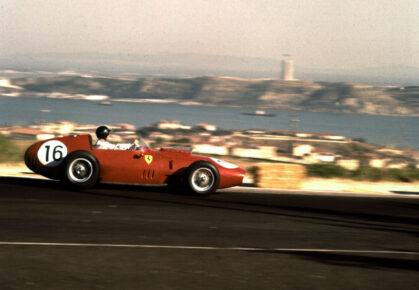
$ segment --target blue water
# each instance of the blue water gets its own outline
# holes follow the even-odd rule
[[[282,110],[269,110],[270,113],[275,113],[276,117],[266,117],[242,115],[241,112],[249,112],[249,109],[241,108],[212,107],[200,106],[185,106],[174,104],[133,103],[113,102],[113,106],[104,106],[88,101],[49,99],[14,98],[0,97],[0,125],[26,125],[40,121],[54,122],[64,120],[85,124],[107,124],[130,123],[140,128],[163,119],[170,120],[178,120],[187,125],[194,125],[198,123],[207,123],[214,124],[223,129],[242,129],[257,128],[271,130],[289,130],[289,118],[297,116],[300,121],[298,125],[298,131],[325,132],[339,134],[354,138],[364,138],[370,143],[382,145],[393,145],[399,147],[407,146],[419,150],[419,117],[399,117],[356,115],[351,115]],[[45,108],[52,112],[42,112]]]

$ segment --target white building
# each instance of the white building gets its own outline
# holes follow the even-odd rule
[[[387,164],[390,160],[391,159],[381,159],[375,158],[377,159],[373,159],[369,160],[369,166],[376,168],[385,168]]]
[[[293,147],[293,156],[295,156],[300,157],[305,156],[309,154],[313,151],[313,146],[312,146],[308,144],[299,144]]]
[[[318,153],[314,155],[317,161],[330,163],[335,161],[335,155],[332,153]]]
[[[190,130],[191,128],[191,126],[187,126],[180,123],[180,121],[176,120],[162,120],[157,123],[157,128],[162,129],[178,130],[176,129]]]
[[[228,148],[225,146],[219,146],[208,144],[197,144],[193,145],[193,152],[206,154],[223,155],[228,155]]]
[[[249,158],[269,159],[273,159],[276,158],[276,147],[272,146],[260,146],[256,148],[234,148],[232,151],[232,155],[235,156]]]
[[[338,165],[348,170],[352,170],[353,171],[358,169],[360,164],[360,161],[356,159],[340,159],[335,163]]]
[[[218,128],[214,125],[210,124],[200,123],[201,124],[196,124],[196,127],[204,128],[205,130],[210,131],[216,131],[216,128]]]

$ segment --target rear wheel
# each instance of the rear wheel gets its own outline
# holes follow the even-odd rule
[[[77,188],[86,189],[94,186],[98,182],[100,173],[100,168],[96,158],[90,152],[84,151],[75,151],[67,156],[64,168],[64,180],[69,184]]]
[[[186,175],[188,188],[191,192],[200,195],[204,195],[215,192],[219,184],[220,176],[219,178],[219,173],[217,169],[214,165],[209,162],[205,161],[200,161],[195,163],[194,163],[189,167]]]

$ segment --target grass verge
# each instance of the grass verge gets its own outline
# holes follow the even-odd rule
[[[24,159],[24,154],[26,149],[28,145],[28,142],[24,141],[20,142],[21,141],[15,141],[10,139],[5,136],[0,134],[0,163],[13,162],[22,162]],[[33,141],[30,142],[33,143]]]
[[[317,164],[311,164],[306,166],[307,175],[311,177],[330,178],[342,178],[358,180],[377,181],[386,181],[409,182],[419,181],[419,169],[414,167],[410,167],[399,169],[376,168],[368,166],[361,166],[355,171],[348,170],[340,166],[333,164],[327,164],[319,163]]]

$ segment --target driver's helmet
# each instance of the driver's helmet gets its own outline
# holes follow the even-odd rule
[[[98,139],[105,139],[105,141],[108,136],[111,130],[107,127],[105,126],[101,126],[96,129],[96,135]]]

